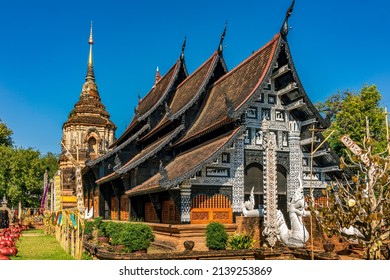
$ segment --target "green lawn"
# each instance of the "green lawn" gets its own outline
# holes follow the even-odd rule
[[[59,243],[54,236],[50,235],[46,235],[42,230],[37,230],[33,229],[29,230],[23,231],[22,235],[19,241],[16,241],[16,245],[18,250],[18,255],[10,258],[13,260],[72,260],[74,259],[71,255],[66,253],[62,248]]]

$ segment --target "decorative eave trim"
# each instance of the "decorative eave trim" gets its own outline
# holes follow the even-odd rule
[[[322,127],[326,127],[326,124],[323,118],[316,108],[315,108],[307,94],[301,82],[294,64],[291,54],[289,46],[286,39],[285,41],[283,38],[282,42],[284,43],[286,54],[294,80],[297,83],[299,90],[303,96],[306,103],[306,107],[311,111],[316,118],[318,122]]]
[[[177,119],[179,117],[186,111],[198,100],[201,95],[201,93],[205,91],[206,86],[210,79],[212,74],[213,74],[218,62],[221,57],[218,53],[219,52],[215,52],[213,55],[214,57],[212,62],[205,76],[201,85],[194,95],[192,99],[177,112],[176,113],[171,115],[168,119],[171,120]],[[204,65],[209,61],[207,60],[192,74],[188,77],[178,86],[177,90],[192,76],[194,75],[201,70]]]
[[[223,60],[221,56],[216,52],[212,55],[214,56],[213,61],[209,67],[208,71],[205,76],[201,85],[192,99],[177,112],[173,114],[171,111],[164,116],[157,126],[141,139],[141,141],[149,138],[150,136],[159,131],[168,125],[174,120],[180,117],[198,100],[202,93],[206,90],[206,86],[210,79],[212,73],[214,73],[215,68],[218,63],[219,59]],[[202,64],[196,71],[189,76],[177,87],[176,91],[183,86],[185,82],[198,72],[199,72],[203,65],[208,62],[208,60]]]
[[[181,66],[182,68],[183,62],[180,58],[176,63],[176,66],[173,74],[170,81],[167,86],[159,100],[146,112],[139,117],[137,118],[138,122],[139,122],[145,119],[151,115],[156,109],[159,105],[160,106],[166,97],[166,96],[171,89],[174,83],[178,77],[178,74],[180,71]]]
[[[232,145],[232,143],[236,138],[242,134],[244,130],[244,126],[241,126],[237,128],[236,127],[236,131],[232,133],[231,137],[213,154],[202,162],[194,167],[190,170],[186,172],[182,175],[174,179],[168,179],[167,181],[161,182],[160,180],[160,186],[166,189],[179,184],[185,180],[190,178],[194,176],[197,172],[203,168],[203,166],[208,164],[212,162],[223,153],[226,148]]]
[[[160,186],[157,185],[147,190],[141,190],[132,192],[132,190],[129,190],[124,193],[129,197],[132,197],[140,195],[147,194],[157,193],[163,191]]]
[[[175,147],[182,145],[183,143],[187,143],[193,140],[193,139],[201,137],[209,133],[210,132],[215,130],[225,125],[233,122],[237,120],[235,119],[229,118],[227,115],[224,119],[215,124],[204,129],[188,138],[184,138],[185,136],[182,138],[185,140],[180,140],[172,145]]]
[[[154,176],[160,175],[161,178],[159,183],[155,185],[151,182],[143,187],[148,189],[133,190],[133,189],[126,192],[127,196],[131,197],[148,193],[154,193],[163,191],[168,189],[172,189],[173,187],[190,178],[197,172],[203,168],[203,166],[208,164],[213,161],[219,156],[231,145],[234,140],[242,134],[244,130],[244,126],[237,128],[235,132],[231,136],[223,145],[208,158],[204,160],[199,164],[194,167],[189,171],[178,177],[172,180],[160,181],[163,177],[159,172]]]
[[[99,185],[103,184],[119,177],[120,177],[120,174],[118,174],[114,172],[110,173],[110,174],[95,181],[96,184]]]
[[[265,68],[267,70],[263,72],[262,76],[259,78],[258,82],[253,89],[246,99],[241,102],[235,109],[234,117],[238,117],[247,109],[248,109],[253,101],[260,98],[262,89],[265,83],[271,78],[272,74],[273,67],[270,65],[274,65],[277,60],[281,47],[282,37],[278,34],[269,42],[259,50],[256,52],[259,53],[261,52],[271,44],[275,44],[273,48],[270,55],[273,59],[269,59],[267,64]],[[277,42],[275,43],[276,37],[278,37]]]
[[[92,161],[87,161],[86,164],[87,166],[92,167],[98,163],[111,156],[115,153],[121,150],[126,146],[135,140],[145,131],[150,128],[149,124],[146,124],[139,130],[137,132],[124,142],[110,151],[96,159]]]
[[[133,119],[130,124],[126,129],[122,135],[111,144],[110,148],[114,147],[117,143],[121,141],[139,122],[135,119]]]
[[[129,170],[133,169],[137,166],[156,154],[158,152],[164,147],[168,144],[184,129],[184,125],[181,125],[175,129],[162,143],[152,150],[150,152],[139,159],[130,164],[122,166],[121,168],[116,171],[116,173],[121,174],[122,174],[129,171]]]

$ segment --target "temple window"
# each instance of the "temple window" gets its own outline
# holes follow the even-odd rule
[[[270,110],[268,109],[262,109],[262,120],[270,120]]]
[[[248,109],[247,109],[246,113],[246,117],[249,118],[253,119],[257,119],[257,109],[256,107],[252,107]]]

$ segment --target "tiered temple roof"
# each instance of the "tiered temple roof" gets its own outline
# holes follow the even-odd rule
[[[137,154],[133,155],[122,167],[96,180],[97,185],[103,184],[129,171],[163,150],[168,151],[161,162],[160,171],[153,174],[143,182],[138,182],[136,186],[126,192],[129,197],[150,192],[158,192],[177,185],[190,178],[206,164],[222,153],[245,129],[245,112],[253,103],[261,98],[262,91],[267,87],[271,79],[275,80],[275,90],[281,101],[280,107],[289,112],[297,120],[302,122],[302,136],[309,134],[313,124],[317,127],[325,127],[324,121],[309,99],[301,84],[293,63],[287,41],[286,21],[292,12],[288,12],[280,33],[276,34],[270,41],[228,73],[222,55],[222,42],[226,29],[223,34],[218,50],[188,77],[186,71],[182,56],[176,63],[154,86],[150,92],[140,101],[131,124],[113,146],[115,153],[126,144],[135,143],[142,147]],[[314,159],[324,166],[337,166],[337,157],[333,152]],[[162,106],[166,108],[155,122],[144,122]],[[195,116],[191,110],[197,112]],[[300,144],[306,149],[304,144]]]

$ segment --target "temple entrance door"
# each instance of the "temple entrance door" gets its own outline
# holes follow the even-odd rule
[[[120,220],[123,221],[128,221],[129,219],[129,199],[127,195],[122,195],[120,198]]]
[[[287,210],[287,170],[281,165],[277,165],[277,183],[278,203],[278,209],[283,213],[287,226],[291,225],[290,224],[290,221],[289,216]]]
[[[264,199],[263,182],[263,167],[261,164],[257,163],[252,163],[247,166],[246,167],[244,173],[244,201],[250,200],[249,199],[250,193],[252,189],[253,186],[254,188],[255,204],[255,209],[259,209],[263,207],[264,203]]]
[[[117,197],[113,196],[112,198],[111,196],[111,210],[110,208],[111,216],[111,220],[118,220],[118,212]]]
[[[216,194],[211,197],[204,194],[199,194],[193,198],[191,202],[190,221],[193,224],[207,224],[211,222],[229,223],[233,223],[233,215],[231,205],[229,198],[221,194]]]

